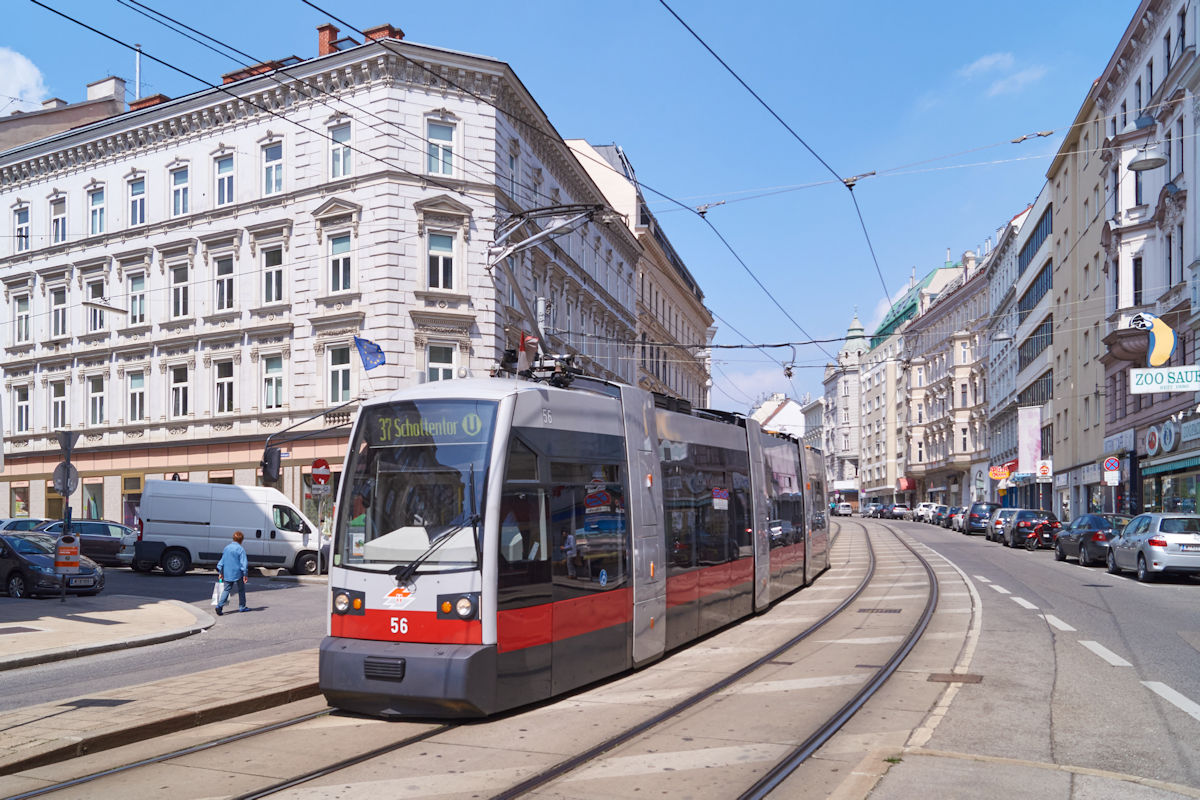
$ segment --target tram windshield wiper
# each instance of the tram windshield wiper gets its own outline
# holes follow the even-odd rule
[[[420,565],[430,558],[441,547],[469,524],[474,528],[479,522],[479,514],[472,514],[468,519],[437,535],[430,543],[425,552],[405,565],[397,565],[388,572],[394,576],[398,585],[402,585],[410,580]]]

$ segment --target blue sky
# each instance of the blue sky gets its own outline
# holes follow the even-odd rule
[[[1036,196],[1061,138],[1136,10],[1136,2],[844,3],[668,0],[669,4],[840,177],[876,171],[853,190],[883,276],[881,281],[849,193],[813,155],[742,88],[665,8],[655,0],[475,2],[457,4],[313,1],[361,29],[386,22],[405,30],[407,40],[495,57],[508,62],[564,137],[623,146],[643,183],[679,203],[645,192],[669,237],[701,285],[718,320],[720,344],[797,342],[841,337],[856,309],[868,329],[882,318],[888,302],[909,280],[982,243]],[[115,73],[133,85],[133,54],[25,0],[7,0],[6,29],[23,36],[0,38],[0,114],[53,95],[74,103],[84,98],[86,84]],[[298,0],[140,1],[261,59],[317,55],[316,26],[332,20]],[[820,394],[822,367],[840,344],[797,346],[795,378],[788,381],[779,362],[792,361],[792,350],[717,350],[713,406],[742,412],[768,391]],[[215,83],[239,65],[180,37],[117,0],[42,0],[49,5]],[[175,97],[203,88],[197,82],[143,59],[143,95],[159,92]],[[763,292],[703,220],[679,206],[713,205],[706,216],[775,299]],[[1056,134],[1012,145],[1011,138],[1048,129]]]

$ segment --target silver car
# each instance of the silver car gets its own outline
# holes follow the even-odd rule
[[[1147,513],[1135,517],[1119,533],[1110,538],[1107,559],[1108,572],[1116,574],[1126,569],[1135,571],[1139,581],[1151,581],[1159,572],[1200,573],[1200,515],[1183,513]]]

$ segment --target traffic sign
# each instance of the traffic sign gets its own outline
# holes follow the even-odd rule
[[[328,462],[322,458],[318,458],[313,461],[312,468],[312,479],[314,484],[321,485],[327,484],[330,478],[331,472]]]
[[[314,483],[309,494],[313,497],[323,497],[331,494],[331,487],[327,484]]]
[[[1120,477],[1121,475],[1119,470],[1111,470],[1113,471],[1106,470],[1104,473],[1104,484],[1110,486],[1118,486],[1121,482]]]
[[[1120,462],[1118,458],[1109,456],[1103,461],[1103,471],[1108,472],[1119,471],[1120,467]]]
[[[56,491],[63,497],[67,497],[75,492],[78,487],[79,481],[79,477],[78,468],[66,461],[58,463],[53,474],[53,484]]]
[[[1052,461],[1048,459],[1044,460],[1038,460],[1036,466],[1036,481],[1039,483],[1050,483],[1053,479],[1053,474]]]

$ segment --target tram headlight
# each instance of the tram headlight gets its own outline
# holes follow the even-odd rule
[[[335,612],[339,614],[344,614],[348,612],[350,608],[350,596],[344,592],[340,592],[333,597],[333,607]]]
[[[450,620],[458,620],[462,621],[479,619],[480,597],[478,592],[468,592],[437,595],[437,619]]]
[[[458,599],[455,606],[455,610],[459,617],[466,619],[471,618],[474,614],[474,604],[470,598],[465,596]]]

